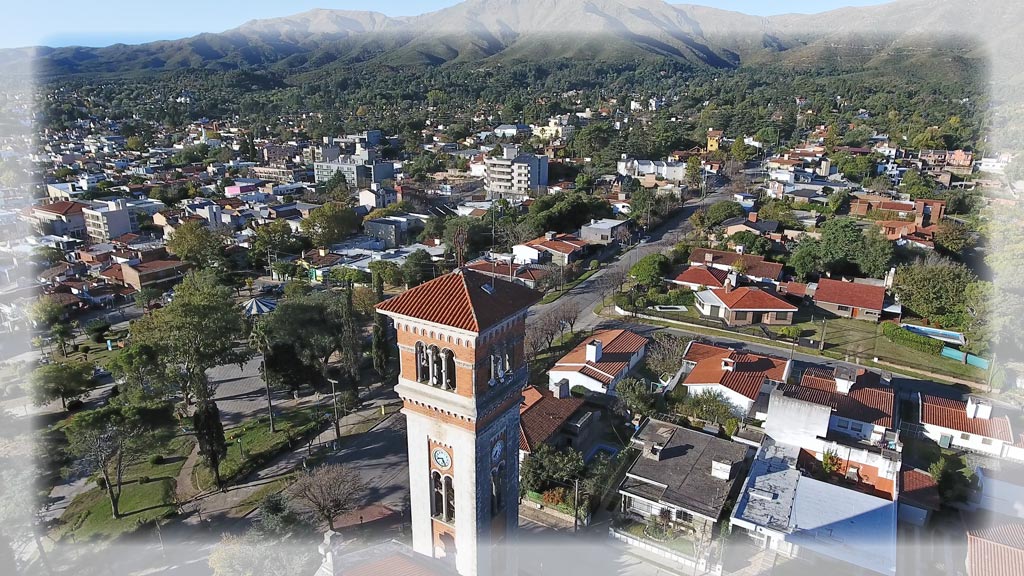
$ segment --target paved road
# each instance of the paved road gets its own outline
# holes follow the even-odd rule
[[[683,239],[685,235],[692,231],[692,226],[687,220],[698,208],[729,200],[729,195],[724,188],[717,188],[703,200],[691,200],[678,212],[649,233],[649,241],[636,246],[569,291],[557,300],[548,304],[535,306],[531,309],[528,321],[567,305],[577,305],[581,311],[578,321],[574,329],[578,331],[591,331],[602,321],[594,312],[594,308],[604,299],[602,277],[626,273],[640,259],[647,255],[665,251]]]
[[[342,446],[341,450],[328,458],[328,462],[345,464],[357,469],[368,487],[366,504],[382,504],[396,510],[403,510],[408,507],[409,477],[408,456],[405,415],[399,412],[394,414],[372,430],[361,435],[354,442]]]

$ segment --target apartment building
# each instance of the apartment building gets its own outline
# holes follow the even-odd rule
[[[502,199],[521,200],[526,198],[540,187],[547,186],[548,180],[548,157],[541,155],[521,153],[519,147],[515,145],[502,145],[502,155],[485,158],[485,188],[489,194],[491,199]]]

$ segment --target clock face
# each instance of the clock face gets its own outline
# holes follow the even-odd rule
[[[452,462],[450,454],[443,448],[435,448],[432,453],[432,457],[435,464],[442,469],[448,469],[451,465]]]
[[[502,459],[503,453],[504,448],[502,439],[498,439],[495,443],[492,448],[491,455],[492,463],[496,463]]]

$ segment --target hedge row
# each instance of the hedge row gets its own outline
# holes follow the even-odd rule
[[[929,337],[914,333],[892,322],[887,322],[883,324],[883,334],[889,341],[916,350],[937,355],[941,354],[944,344],[940,341]]]

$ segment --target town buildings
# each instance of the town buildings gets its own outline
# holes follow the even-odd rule
[[[485,188],[491,199],[524,200],[532,193],[548,184],[548,157],[541,155],[522,153],[518,145],[508,144],[501,146],[502,152],[500,156],[490,156],[486,157]]]

